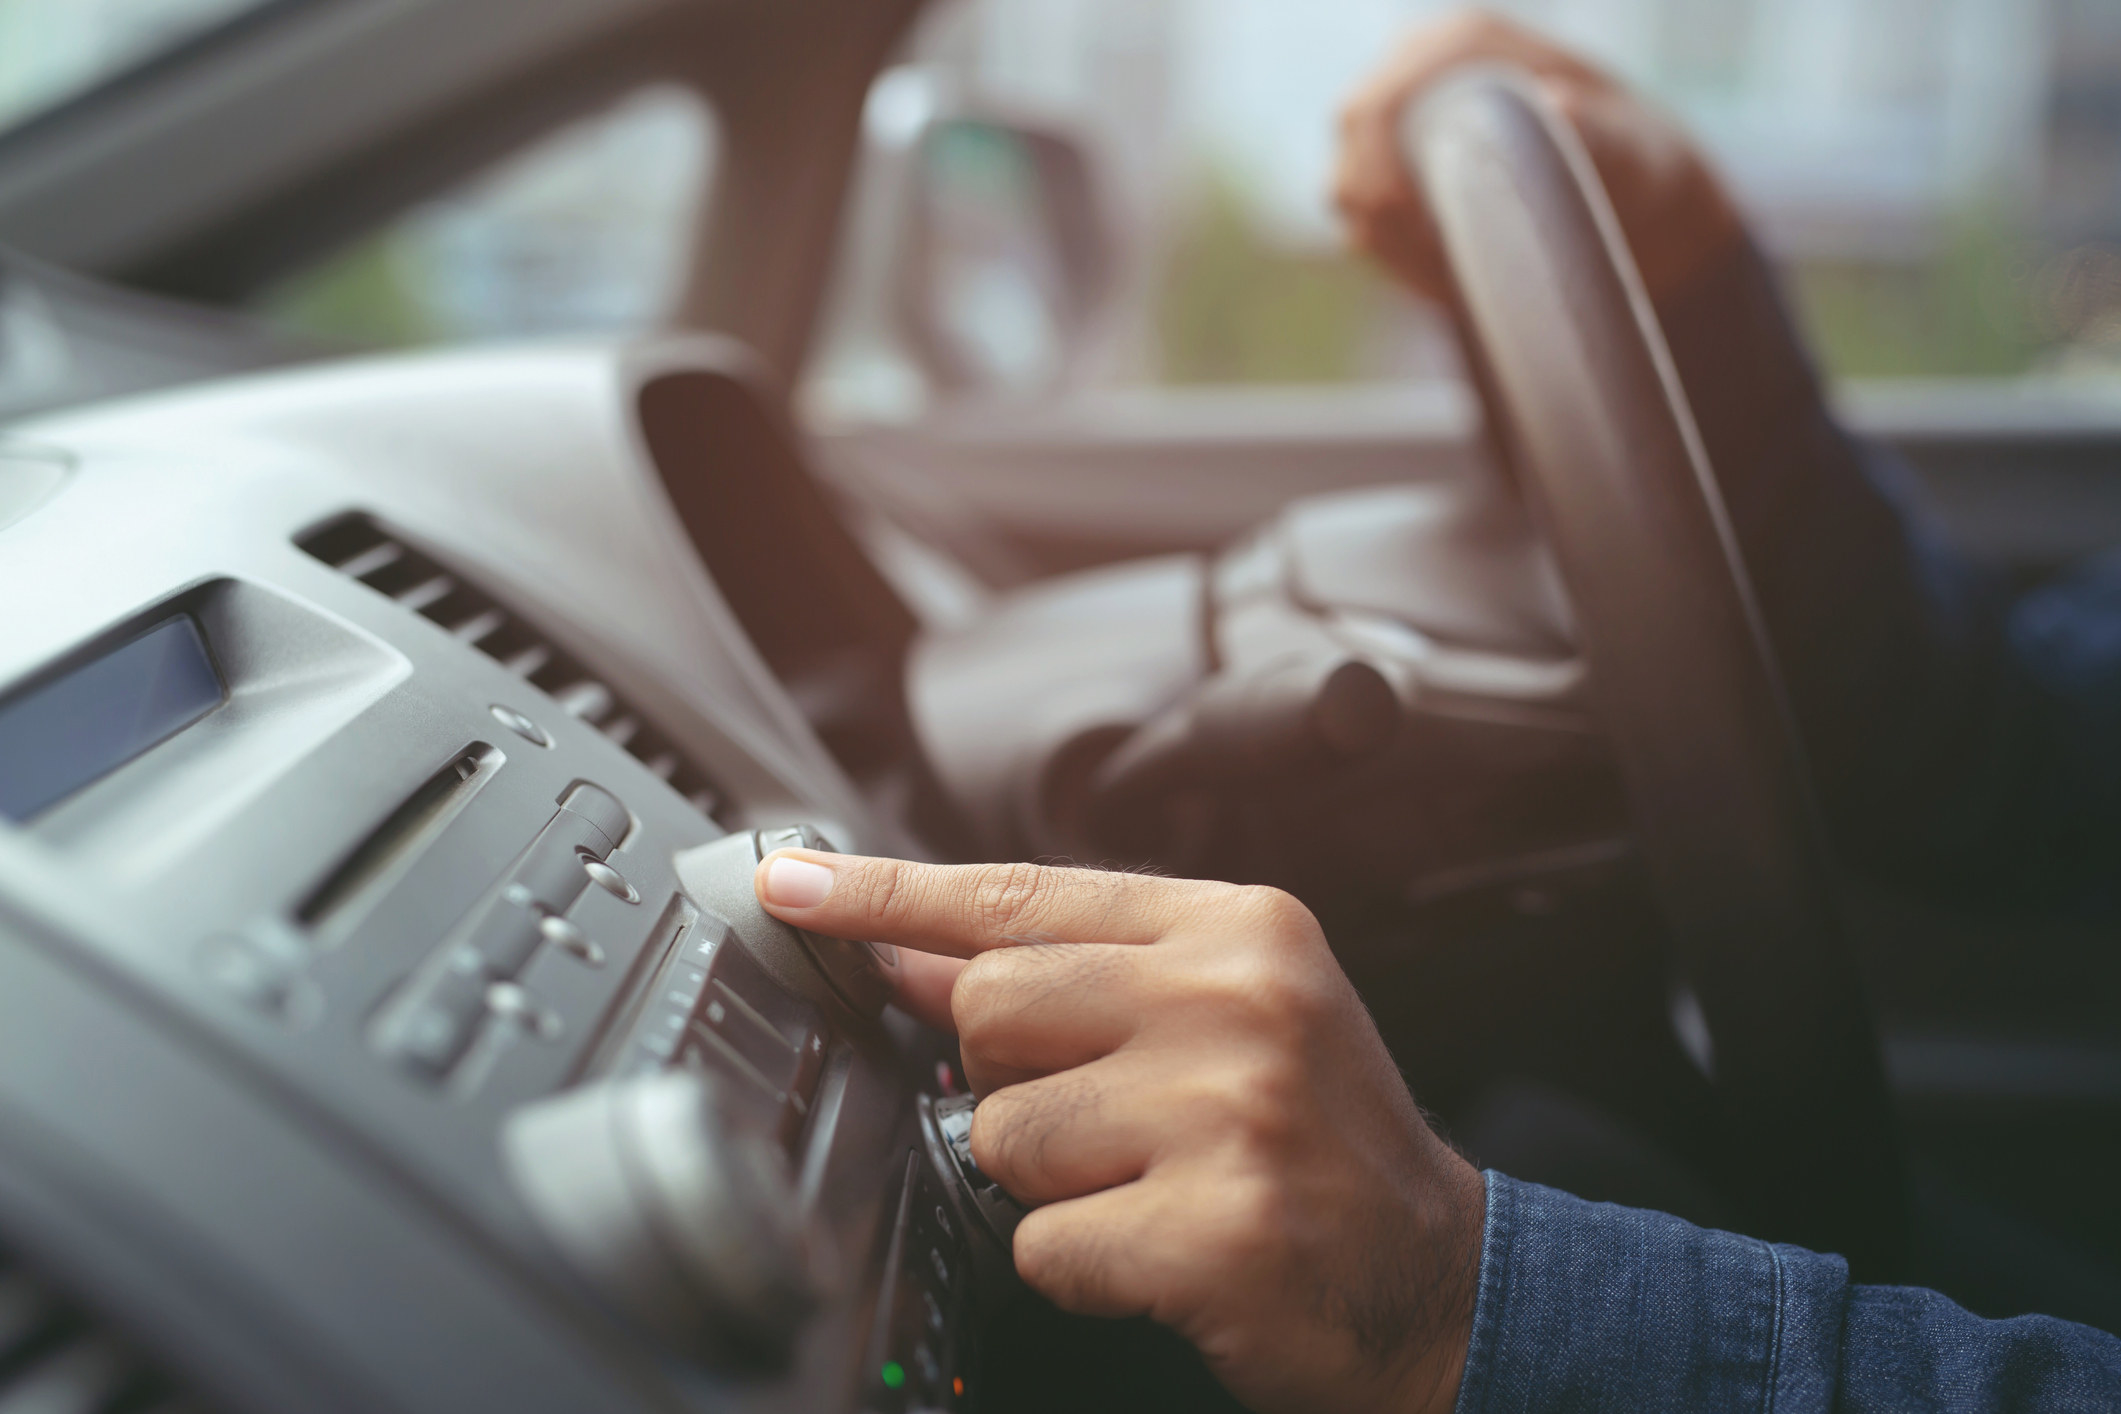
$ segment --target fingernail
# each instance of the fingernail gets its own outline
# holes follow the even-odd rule
[[[778,907],[804,909],[818,906],[830,895],[834,881],[833,871],[825,866],[801,859],[783,856],[773,859],[765,870],[763,896],[765,902]]]

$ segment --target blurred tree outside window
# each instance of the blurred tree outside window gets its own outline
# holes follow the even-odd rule
[[[1589,53],[1677,113],[1713,154],[1749,211],[1831,376],[1864,378],[2121,372],[2121,5],[2112,0],[1503,0],[1495,6]],[[1426,376],[1453,366],[1439,320],[1346,254],[1326,199],[1339,101],[1409,27],[1454,7],[1443,0],[945,0],[916,44],[916,60],[949,72],[966,94],[1068,125],[1097,158],[1124,243],[1127,273],[1097,380],[1105,383],[1336,382]]]
[[[1349,382],[1389,367],[1419,372],[1446,356],[1434,317],[1374,269],[1333,249],[1293,248],[1260,231],[1249,210],[1240,179],[1217,171],[1205,176],[1169,248],[1155,283],[1154,323],[1159,380],[1174,384]]]
[[[256,310],[283,328],[328,341],[389,347],[637,329],[664,321],[681,297],[712,169],[715,129],[710,107],[690,88],[657,85],[556,131],[453,190],[420,205],[349,248],[265,291]]]

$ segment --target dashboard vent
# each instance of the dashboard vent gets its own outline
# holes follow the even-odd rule
[[[484,591],[408,545],[365,515],[338,519],[298,541],[305,552],[423,616],[545,692],[567,713],[592,725],[631,754],[702,813],[720,822],[729,800],[708,773],[680,751],[627,701],[547,637]]]
[[[50,1290],[31,1273],[0,1255],[0,1411],[35,1411],[42,1414],[204,1414],[204,1407],[184,1395],[134,1350]]]

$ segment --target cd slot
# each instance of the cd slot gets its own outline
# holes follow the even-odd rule
[[[343,932],[410,867],[496,774],[505,761],[504,753],[481,741],[460,752],[422,784],[349,855],[297,909],[298,921],[318,933]]]

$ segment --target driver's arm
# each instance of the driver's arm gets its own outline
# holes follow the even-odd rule
[[[959,1036],[967,1075],[982,1098],[971,1133],[976,1163],[1034,1209],[1016,1230],[1014,1260],[1025,1282],[1070,1312],[1155,1318],[1194,1342],[1224,1385],[1260,1414],[1441,1414],[1446,1411],[1948,1408],[1968,1410],[2110,1408],[2121,1398],[2121,1340],[2045,1317],[1983,1322],[1927,1291],[1851,1286],[1841,1259],[1700,1229],[1663,1215],[1596,1204],[1472,1168],[1430,1129],[1310,912],[1274,890],[1034,865],[939,866],[782,850],[760,864],[755,885],[769,911],[804,929],[907,948],[900,1004]]]
[[[1402,114],[1442,77],[1465,63],[1508,63],[1530,71],[1582,137],[1644,277],[1731,514],[1838,845],[1866,869],[1937,890],[2052,899],[2061,890],[2108,886],[2121,835],[2121,661],[2121,558],[2019,601],[1951,548],[1910,491],[1912,476],[1888,451],[1856,442],[1837,425],[1767,267],[1710,164],[1677,125],[1594,66],[1521,27],[1473,12],[1416,31],[1357,93],[1345,110],[1335,196],[1355,242],[1419,292],[1445,298],[1449,277],[1397,145]]]

